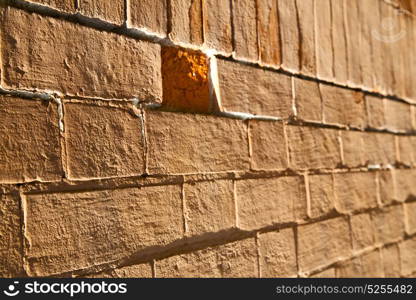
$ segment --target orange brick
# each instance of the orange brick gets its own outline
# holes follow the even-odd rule
[[[332,39],[333,53],[334,65],[333,63],[335,81],[341,83],[346,84],[348,80],[347,40],[345,29],[344,5],[344,1],[331,0],[332,26]],[[309,2],[308,0],[303,2]]]
[[[299,24],[300,44],[300,63],[301,73],[306,75],[315,76],[316,74],[316,64],[315,41],[315,32],[314,23],[315,19],[314,8],[314,2],[312,1],[296,0],[296,4]]]
[[[351,229],[352,235],[353,249],[358,250],[368,247],[372,246],[376,243],[375,234],[375,230],[371,218],[370,214],[366,213],[354,215],[350,218]]]
[[[233,184],[231,180],[219,180],[215,181],[211,181],[191,183],[184,185],[185,212],[188,231],[187,230],[188,235],[198,235],[210,232],[217,232],[223,230],[229,229],[235,226],[235,208],[233,194]]]
[[[306,215],[306,201],[304,181],[302,177],[280,177],[278,178],[269,178],[240,180],[236,182],[237,208],[239,223],[239,227],[244,230],[253,230],[272,225],[291,222]]]
[[[34,276],[42,276],[62,273],[85,268],[123,258],[150,247],[159,246],[164,246],[183,236],[183,219],[180,186],[155,186],[142,188],[132,188],[86,192],[79,192],[27,195],[25,203],[27,210],[26,214],[27,220],[25,233],[30,242],[31,247],[27,249],[27,260],[29,275]]]
[[[385,120],[384,103],[385,100],[381,98],[366,95],[365,97],[367,114],[367,118],[369,127],[379,129],[384,129],[386,124]]]
[[[416,187],[414,183],[415,181],[416,174],[415,170],[411,169],[398,169],[393,171],[393,175],[396,194],[395,192],[395,199],[398,201],[403,202],[408,200],[412,200],[416,199]]]
[[[395,244],[384,248],[382,248],[382,259],[385,277],[399,277],[400,275],[400,260],[399,247]]]
[[[141,123],[140,119],[133,114],[132,107],[127,106],[113,107],[108,104],[96,105],[90,105],[82,103],[76,103],[64,102],[64,121],[65,125],[67,161],[68,167],[68,177],[75,179],[97,178],[140,175],[144,173],[144,148]]]
[[[329,80],[333,80],[334,74],[334,68],[333,64],[334,58],[332,36],[331,27],[332,29],[331,18],[331,4],[330,0],[322,0],[318,1],[315,1],[315,6],[314,10],[315,14],[315,25],[316,47],[317,69],[317,77],[321,79]]]
[[[377,242],[385,244],[386,243],[394,242],[398,239],[403,237],[404,233],[404,214],[403,209],[401,205],[396,205],[385,208],[381,211],[372,213],[372,219],[376,229],[376,238]]]
[[[145,28],[151,31],[162,35],[166,35],[167,31],[167,0],[130,0],[130,22],[131,26],[139,28]]]
[[[292,90],[291,79],[289,76],[266,70],[260,68],[223,60],[218,60],[218,67],[222,108],[226,111],[243,112],[247,113],[287,118],[292,114]]]
[[[379,250],[371,252],[341,264],[336,270],[337,277],[343,278],[345,277],[349,278],[356,277],[368,277],[372,278],[377,277],[384,277],[384,272],[383,267],[380,263],[381,258]]]
[[[61,179],[63,174],[60,151],[57,105],[52,102],[43,102],[39,100],[30,100],[0,95],[0,182],[5,183],[20,183],[34,181],[56,181]]]
[[[243,121],[204,115],[182,114],[146,111],[146,121],[148,140],[148,156],[149,172],[152,174],[159,174],[215,172],[233,170],[246,170],[249,166],[247,132],[246,124]]]
[[[300,119],[308,121],[322,122],[322,108],[321,97],[318,83],[314,81],[305,80],[297,78],[294,78],[294,96],[296,105],[297,115]]]
[[[203,44],[203,28],[202,11],[203,7],[202,0],[171,0],[170,10],[171,18],[170,20],[171,24],[171,30],[169,34],[169,37],[176,41],[186,42],[199,45]]]
[[[393,175],[391,170],[387,170],[389,171],[383,171],[379,172],[379,178],[378,176],[380,195],[380,199],[381,203],[385,204],[389,204],[394,201],[396,197],[395,194],[395,189]]]
[[[3,72],[2,85],[7,88],[56,90],[65,94],[87,96],[95,96],[111,98],[126,98],[137,97],[143,100],[157,100],[161,99],[162,87],[161,82],[160,45],[131,39],[111,33],[96,30],[58,19],[44,17],[40,15],[27,13],[13,8],[7,8],[2,12],[1,33]],[[37,49],[34,56],[32,49]],[[20,42],[15,42],[17,37]]]
[[[253,238],[205,249],[185,254],[170,257],[156,262],[156,277],[176,277],[180,278],[199,277],[219,277],[223,278],[228,277],[258,277],[258,259],[256,245]]]
[[[279,25],[281,37],[282,63],[282,67],[285,69],[295,71],[299,71],[300,67],[299,55],[300,51],[299,46],[299,29],[297,13],[296,8],[296,0],[278,0],[279,21]]]
[[[416,233],[416,202],[412,202],[410,203],[405,203],[404,205],[405,219],[405,223],[406,233],[409,235]]]
[[[151,278],[152,276],[152,270],[151,266],[148,262],[147,264],[141,264],[122,267],[112,270],[99,273],[88,276],[90,278]]]
[[[124,4],[125,0],[79,0],[79,5],[81,13],[86,15],[90,17],[106,20],[119,25],[123,24],[125,20],[124,12],[125,10]]]
[[[396,160],[395,137],[394,135],[385,133],[367,132],[363,135],[364,147],[364,160],[366,164],[373,165],[383,165],[385,166],[394,164]]]
[[[256,170],[275,169],[285,169],[288,167],[287,148],[284,131],[284,127],[283,123],[263,121],[256,121],[252,120],[249,124],[250,139],[251,147],[251,167]]]
[[[232,44],[232,37],[231,14],[231,5],[230,0],[207,0],[203,1],[204,5],[204,10],[203,14],[204,18],[204,35],[205,45],[210,48],[218,50],[226,53],[230,53],[233,51]]]
[[[232,5],[232,11],[234,42],[234,50],[237,57],[249,59],[257,61],[259,56],[258,51],[257,26],[256,1],[250,0],[242,0],[238,1],[231,1]]]
[[[75,11],[75,1],[71,0],[31,0],[31,2],[33,2],[44,5],[49,6],[53,8],[67,12],[74,13]]]
[[[308,178],[309,185],[310,207],[310,218],[316,218],[328,214],[334,210],[335,197],[333,180],[333,176],[330,174],[326,175],[309,175]]]
[[[405,241],[399,244],[400,253],[401,261],[401,275],[409,275],[414,273],[416,269],[416,260],[414,259],[414,255],[416,252],[416,238],[412,238]]]
[[[296,254],[294,233],[292,227],[275,232],[271,232],[260,234],[258,239],[260,260],[261,277],[264,278],[289,277],[297,277],[297,269]]]
[[[364,156],[365,158],[364,148],[364,144],[363,137],[365,136],[362,132],[358,131],[349,131],[341,130],[340,133],[342,141],[343,164],[348,167],[359,167],[365,165]]]
[[[385,108],[386,128],[393,131],[411,131],[412,129],[411,113],[409,104],[403,103],[387,99],[385,101]]]

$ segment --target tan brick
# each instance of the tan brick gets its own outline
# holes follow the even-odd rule
[[[410,203],[405,203],[404,205],[405,219],[405,223],[406,233],[409,235],[416,233],[416,202],[412,202]]]
[[[399,277],[400,275],[400,262],[399,247],[395,244],[384,248],[382,248],[382,253],[384,273],[385,277]]]
[[[315,1],[315,24],[316,46],[317,70],[317,77],[321,79],[329,80],[333,80],[334,74],[334,55],[332,43],[332,34],[331,30],[332,26],[331,13],[331,4],[330,0],[322,0],[318,1]]]
[[[335,204],[338,211],[343,212],[349,212],[363,209],[372,208],[377,206],[377,196],[376,173],[372,172],[353,172],[351,173],[340,173],[334,174]]]
[[[237,1],[231,1],[232,5],[233,30],[234,38],[234,50],[237,57],[249,59],[257,61],[259,56],[258,51],[257,31],[257,27],[256,0],[241,0]]]
[[[371,252],[341,264],[336,271],[337,277],[344,278],[368,277],[372,278],[377,277],[384,277],[384,272],[382,264],[380,262],[381,259],[379,250]]]
[[[371,33],[373,37],[371,41],[372,52],[373,66],[373,88],[383,94],[385,93],[384,75],[384,68],[385,56],[383,46],[383,42],[375,38],[374,32],[380,32],[380,28],[383,24],[381,14],[380,7],[381,1],[377,0],[370,0],[371,4],[373,8],[371,15],[369,17],[371,24],[373,28]]]
[[[384,103],[384,99],[377,97],[370,96],[366,95],[365,97],[367,114],[367,118],[369,127],[379,129],[384,129],[385,127],[385,122]]]
[[[125,20],[124,11],[125,9],[124,4],[125,0],[80,0],[79,3],[81,13],[90,17],[106,20],[119,25],[123,24]]]
[[[291,126],[287,126],[289,148],[290,162],[293,167],[302,169],[309,168],[313,169],[326,168],[334,168],[341,163],[340,151],[339,147],[337,131],[336,130],[312,127]]]
[[[71,13],[75,12],[75,1],[71,0],[32,0],[29,2],[34,2],[40,4],[49,6],[53,8],[67,12],[71,12]]]
[[[218,67],[222,106],[225,111],[241,112],[287,118],[292,114],[292,90],[291,79],[289,76],[255,67],[233,62],[222,60],[218,60]]]
[[[416,199],[416,187],[415,185],[416,171],[412,169],[398,169],[392,171],[394,180],[395,188],[395,199],[398,201],[403,202],[408,200],[412,200]]]
[[[344,7],[345,21],[346,19],[345,25],[347,41],[347,53],[348,57],[347,61],[348,65],[348,70],[349,86],[360,86],[362,82],[361,70],[360,63],[360,45],[359,47],[361,30],[360,25],[358,3],[361,0],[348,0],[344,2]]]
[[[333,211],[334,209],[335,198],[333,180],[333,176],[330,174],[326,175],[309,175],[308,178],[309,186],[310,208],[310,218],[316,218],[325,215]]]
[[[372,213],[372,221],[376,228],[376,238],[377,242],[385,244],[386,243],[393,242],[400,238],[404,236],[404,214],[403,209],[401,205],[396,205],[385,208],[381,211]]]
[[[71,95],[94,96],[113,98],[124,98],[137,97],[141,99],[151,99],[156,100],[161,98],[160,45],[131,39],[111,33],[96,30],[58,19],[45,17],[12,8],[4,9],[2,17],[1,27],[7,30],[1,30],[3,72],[2,85],[9,88],[42,89],[54,90]],[[36,55],[33,55],[33,49],[36,49]]]
[[[273,0],[263,0],[261,1],[257,1],[258,27],[258,31],[259,53],[260,61],[266,64],[276,66],[280,66],[281,62],[281,49],[280,45],[281,37],[280,39],[279,21],[277,1]]]
[[[45,102],[34,100],[22,99],[0,95],[0,182],[5,183],[20,183],[34,181],[56,181],[62,178],[63,173],[60,155],[59,135],[57,105],[52,102]]]
[[[88,276],[90,278],[151,278],[152,276],[152,272],[151,265],[148,263],[144,264],[141,264],[122,267],[112,270],[99,273]]]
[[[312,1],[296,0],[296,4],[299,24],[300,44],[300,65],[301,73],[306,75],[315,76],[316,74],[316,64],[315,41],[315,31],[314,24],[315,20],[314,7],[314,2]]]
[[[335,81],[341,83],[346,84],[348,80],[348,71],[347,48],[347,39],[345,29],[344,5],[344,1],[335,0],[331,0],[332,26],[332,36],[333,56],[334,62],[333,66],[334,70],[334,77]],[[303,1],[306,2],[313,2],[311,1]]]
[[[391,170],[386,170],[388,171],[380,171],[378,176],[380,195],[380,200],[382,204],[389,204],[395,200],[395,191],[393,175]]]
[[[140,175],[144,173],[144,149],[141,123],[140,119],[133,114],[132,107],[112,107],[108,104],[96,105],[89,105],[81,103],[75,103],[65,102],[64,107],[65,111],[64,116],[68,173],[68,177],[76,179],[128,176]]]
[[[347,220],[341,217],[305,225],[299,226],[298,231],[298,263],[301,271],[309,271],[321,266],[327,265],[336,260],[344,257],[350,255],[351,247],[349,228]]]
[[[365,133],[363,138],[364,142],[364,159],[366,164],[373,165],[394,165],[396,158],[395,139],[395,135],[384,133],[368,132]]]
[[[373,14],[375,3],[371,0],[365,1],[357,1],[360,26],[360,32],[359,36],[360,40],[358,45],[359,49],[360,57],[360,65],[362,76],[362,86],[371,89],[373,86],[373,78],[374,76],[373,65],[372,40],[374,38],[372,35],[372,30],[374,30],[374,25],[380,20],[374,20]]]
[[[283,123],[262,121],[250,121],[249,126],[251,149],[251,167],[256,170],[275,169],[285,169],[288,167],[287,146],[285,138]]]
[[[204,5],[204,38],[206,46],[226,53],[230,53],[233,51],[232,38],[231,15],[231,5],[230,0],[207,0],[203,1]]]
[[[364,149],[364,143],[363,139],[364,135],[361,131],[347,131],[343,130],[340,131],[342,142],[343,164],[349,167],[357,167],[365,165],[364,156],[365,158]]]
[[[410,104],[402,103],[397,101],[386,99],[385,102],[385,108],[386,128],[393,131],[412,131],[412,125],[410,108]]]
[[[253,230],[276,224],[292,222],[306,214],[306,202],[304,181],[302,177],[280,177],[278,178],[269,178],[240,180],[236,182],[237,207],[239,223],[239,227],[244,230]]]
[[[364,98],[362,93],[360,92],[353,91],[349,89],[333,86],[320,84],[320,88],[322,97],[323,113],[324,122],[334,124],[347,125],[355,127],[362,128],[366,126],[366,118]]]
[[[151,31],[162,35],[166,35],[167,31],[167,0],[130,0],[130,17],[129,22],[131,26],[139,28],[145,28]]]
[[[405,136],[396,136],[397,141],[398,145],[398,152],[397,154],[398,158],[398,162],[399,162],[407,166],[412,166],[414,162],[414,145],[416,140],[415,137]]]
[[[156,262],[156,277],[175,277],[184,278],[197,277],[258,277],[258,259],[256,245],[254,239],[248,239],[227,244],[209,248],[185,254],[170,257]]]
[[[300,50],[299,35],[299,29],[297,13],[296,6],[296,0],[278,0],[279,22],[279,26],[281,37],[282,63],[282,67],[285,69],[295,71],[299,71],[300,67],[299,54]]]
[[[171,20],[171,31],[168,36],[175,41],[186,42],[199,45],[203,44],[203,28],[202,11],[203,7],[202,0],[170,0],[171,2],[170,8]]]
[[[146,121],[148,140],[148,156],[149,172],[153,174],[189,173],[193,173],[248,169],[249,163],[248,152],[247,129],[243,121],[204,115],[182,114],[149,111],[146,114]]]
[[[187,235],[197,235],[209,232],[214,232],[229,229],[235,226],[235,208],[233,194],[233,182],[230,180],[220,180],[216,181],[211,181],[191,183],[184,185],[185,211],[187,227],[188,228]]]
[[[23,275],[23,255],[22,242],[20,208],[18,197],[13,195],[0,195],[0,240],[0,277],[17,277]]]
[[[375,231],[372,222],[370,214],[366,213],[362,213],[364,214],[353,215],[350,220],[351,228],[352,235],[353,249],[358,250],[368,247],[372,246],[376,243],[375,236]]]
[[[336,277],[335,273],[335,269],[334,268],[331,268],[327,269],[318,273],[312,275],[311,278],[334,278]]]
[[[294,233],[292,227],[275,232],[271,232],[262,234],[259,235],[259,247],[260,263],[261,277],[265,278],[286,277],[297,277],[297,269],[296,254]]]
[[[294,78],[294,96],[296,105],[297,115],[300,119],[308,121],[322,122],[322,108],[321,97],[318,82]],[[309,2],[308,0],[304,3]]]
[[[130,188],[115,190],[105,190],[101,191],[27,195],[26,206],[26,235],[30,242],[31,247],[27,249],[27,259],[30,275],[42,276],[61,273],[85,268],[119,259],[134,254],[149,247],[166,245],[183,236],[183,222],[180,186],[155,186],[142,188]]]
[[[401,261],[401,271],[402,275],[406,275],[413,274],[416,269],[416,262],[415,258],[416,248],[416,238],[412,238],[405,241],[399,244],[400,253]]]

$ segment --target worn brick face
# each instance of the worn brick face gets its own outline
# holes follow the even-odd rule
[[[333,70],[335,81],[343,84],[347,83],[348,79],[348,68],[347,45],[347,40],[345,27],[344,6],[344,1],[335,0],[331,0],[331,11],[332,29],[331,34],[332,38],[333,56],[334,62],[333,66]],[[309,2],[308,0],[303,2]]]
[[[372,133],[366,132],[363,138],[364,144],[364,160],[366,164],[373,165],[385,165],[383,166],[391,165],[395,163],[396,157],[395,136],[391,134],[371,132]]]
[[[298,17],[299,24],[300,43],[299,47],[300,55],[300,69],[302,74],[314,76],[316,75],[316,63],[315,40],[315,31],[314,24],[315,18],[314,5],[314,1],[296,0],[297,13]]]
[[[400,259],[399,248],[395,243],[394,245],[388,246],[382,249],[382,259],[385,277],[399,277],[400,275]]]
[[[202,18],[203,14],[202,12],[203,8],[203,0],[170,0],[171,2],[170,8],[171,20],[171,28],[169,33],[169,37],[176,41],[185,42],[189,42],[193,44],[201,45],[203,42],[203,22]]]
[[[145,28],[151,31],[162,35],[166,35],[167,29],[167,0],[130,0],[130,25],[134,27],[141,28]]]
[[[387,99],[385,101],[385,108],[386,128],[393,131],[410,131],[412,128],[411,116],[410,105]]]
[[[369,95],[365,96],[366,105],[367,117],[369,127],[374,128],[381,129],[385,128],[386,123],[385,120],[385,116],[384,99],[378,97],[368,96]]]
[[[282,67],[289,70],[295,71],[299,71],[300,66],[299,57],[299,51],[300,53],[299,44],[299,29],[296,6],[296,0],[278,0],[279,22],[279,26],[281,37],[282,63]]]
[[[351,228],[353,247],[353,249],[358,250],[368,247],[370,247],[374,245],[376,241],[374,227],[371,218],[370,214],[366,213],[362,213],[364,214],[359,214],[351,216],[350,222]]]
[[[393,242],[398,239],[402,237],[404,233],[404,214],[403,209],[401,205],[396,205],[385,208],[378,212],[374,212],[372,215],[373,224],[375,225],[376,229],[376,239],[378,242],[385,243]]]
[[[393,170],[393,174],[395,189],[395,199],[398,201],[403,202],[408,200],[412,200],[416,199],[416,187],[414,184],[414,179],[416,175],[414,171],[409,169],[403,169],[399,170]]]
[[[81,13],[91,17],[106,20],[119,25],[125,21],[125,17],[124,13],[125,9],[124,5],[125,1],[123,0],[80,0],[79,4]]]
[[[322,122],[322,110],[321,95],[319,89],[318,82],[294,78],[294,96],[296,105],[297,115],[300,119],[308,121]]]
[[[232,46],[232,37],[231,16],[232,16],[230,0],[207,0],[203,2],[204,4],[204,40],[207,47],[211,48],[227,53],[231,53],[233,49]]]
[[[327,214],[334,210],[335,206],[335,197],[334,188],[333,175],[329,174],[323,175],[312,175],[308,176],[309,190],[309,195],[310,217],[313,218],[319,217]]]
[[[317,77],[321,79],[332,80],[334,75],[333,56],[332,35],[331,30],[332,26],[331,13],[331,0],[321,0],[319,1],[315,1],[315,23],[316,45],[317,71]]]
[[[410,202],[412,203],[408,203],[404,204],[405,218],[405,223],[406,233],[410,235],[416,233],[416,202]]]
[[[382,171],[378,173],[379,188],[380,198],[381,203],[385,204],[389,204],[396,199],[395,190],[395,186],[393,176],[393,174],[391,170],[387,170],[389,171]]]
[[[123,267],[114,269],[114,270],[102,272],[88,276],[88,277],[93,278],[151,278],[152,276],[152,271],[151,266],[148,262],[147,264],[141,264]]]
[[[414,254],[416,251],[416,238],[412,238],[405,241],[399,244],[400,253],[401,261],[401,271],[402,275],[409,275],[413,273],[416,269],[416,262],[414,258]]]
[[[258,52],[257,29],[257,24],[256,1],[250,0],[241,0],[239,1],[232,1],[232,14],[233,22],[234,44],[234,50],[237,57],[249,59],[256,61],[258,60]]]
[[[342,141],[342,145],[343,163],[345,166],[352,167],[357,167],[362,166],[366,164],[365,158],[366,154],[364,152],[364,134],[359,131],[345,131],[340,131]]]
[[[380,262],[381,258],[380,256],[380,252],[377,250],[353,259],[352,260],[342,264],[336,271],[337,277],[341,277],[341,278],[345,277],[349,278],[354,277],[368,277],[372,278],[377,277],[384,277],[384,271],[382,265]]]

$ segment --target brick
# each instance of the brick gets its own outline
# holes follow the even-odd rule
[[[344,1],[335,0],[331,0],[332,26],[332,37],[333,57],[334,61],[333,66],[334,77],[335,81],[341,83],[346,84],[348,81],[348,72],[347,49],[347,40],[345,27],[344,6]]]
[[[386,93],[384,81],[384,68],[385,56],[383,47],[383,43],[375,38],[374,32],[380,32],[380,27],[382,27],[383,21],[382,23],[381,11],[380,7],[381,1],[377,0],[371,0],[371,4],[373,8],[371,15],[369,18],[371,20],[372,32],[371,30],[372,37],[371,42],[373,65],[373,88],[377,91],[381,92],[382,94]]]
[[[63,174],[62,164],[61,164],[58,121],[57,105],[52,102],[43,102],[39,100],[30,100],[0,95],[0,183],[20,183],[34,181],[57,181],[61,179]]]
[[[370,96],[366,95],[365,97],[367,114],[368,126],[372,128],[380,129],[384,129],[385,128],[385,124],[384,99],[378,97]]]
[[[130,0],[130,16],[129,23],[134,27],[141,28],[145,28],[151,31],[159,34],[165,36],[167,32],[167,0]]]
[[[394,164],[396,159],[395,136],[391,134],[370,132],[365,133],[363,138],[364,144],[364,159],[367,165],[383,165],[385,166]]]
[[[62,273],[85,268],[119,259],[134,254],[149,247],[164,246],[183,237],[183,223],[181,193],[181,186],[155,186],[142,188],[131,188],[101,191],[27,195],[25,203],[27,210],[26,236],[30,241],[31,247],[27,249],[27,259],[29,276],[42,276]]]
[[[80,5],[79,3],[81,13],[90,17],[97,18],[109,21],[118,25],[123,24],[125,20],[124,11],[125,9],[124,4],[125,0],[80,0]]]
[[[354,172],[350,173],[340,173],[334,174],[335,205],[338,211],[343,212],[349,212],[363,209],[372,208],[377,206],[377,188],[375,179],[376,175],[374,172]]]
[[[346,125],[354,127],[362,128],[366,126],[365,111],[365,106],[363,94],[360,92],[353,91],[349,89],[341,88],[334,86],[320,84],[320,89],[322,97],[324,122],[334,124]]]
[[[240,180],[236,182],[237,207],[239,226],[243,230],[253,230],[272,225],[286,223],[295,221],[298,217],[302,217],[301,214],[306,214],[306,201],[304,181],[302,177],[281,177],[277,178],[269,178]]]
[[[398,169],[392,171],[394,180],[395,190],[395,199],[398,201],[403,202],[408,200],[412,200],[416,199],[416,187],[414,183],[415,181],[416,172],[412,169]]]
[[[296,4],[298,17],[299,26],[300,42],[299,49],[300,47],[300,67],[301,73],[306,75],[315,76],[316,74],[316,64],[315,41],[315,31],[314,25],[315,19],[314,6],[314,2],[312,1],[296,0]]]
[[[397,157],[398,162],[407,166],[412,166],[414,161],[414,150],[415,141],[416,141],[415,137],[405,136],[396,136],[398,146],[398,150]]]
[[[384,272],[383,267],[380,263],[381,258],[379,250],[377,250],[353,259],[345,263],[342,263],[340,267],[338,267],[336,271],[337,277],[343,278],[347,277],[348,278],[356,277],[365,278],[369,277],[371,278],[380,277],[384,277]]]
[[[255,120],[249,122],[249,128],[251,148],[251,167],[256,170],[277,169],[286,169],[288,165],[287,147],[284,130],[284,124],[280,122],[254,121]]]
[[[357,1],[360,26],[359,42],[360,64],[361,71],[362,75],[362,85],[370,90],[373,86],[373,79],[374,75],[373,66],[373,61],[372,44],[371,42],[373,38],[371,30],[372,31],[379,20],[375,20],[373,13],[375,4],[373,0],[368,1]]]
[[[20,208],[18,196],[10,195],[0,195],[0,221],[1,219],[0,228],[0,277],[16,277],[23,276],[23,255],[22,242]]]
[[[409,235],[416,233],[416,202],[412,202],[410,203],[406,203],[404,204],[405,222],[406,233]]]
[[[12,8],[7,8],[3,13],[1,27],[7,30],[1,30],[3,72],[3,87],[23,89],[43,89],[60,91],[64,94],[113,98],[128,98],[135,97],[148,100],[157,100],[161,98],[160,45],[131,39],[111,33],[96,30],[58,19],[44,17],[40,15],[32,14]],[[37,49],[34,56],[32,49]]]
[[[258,18],[257,22],[258,32],[259,54],[260,61],[265,64],[275,66],[280,66],[281,62],[281,55],[279,21],[277,1],[273,0],[265,0],[261,1],[257,1],[257,12]]]
[[[294,78],[294,95],[296,106],[297,113],[297,117],[303,120],[309,121],[322,122],[322,108],[321,97],[318,83],[314,81],[305,80],[297,78]],[[306,3],[310,1],[306,1],[302,3]]]
[[[241,112],[287,118],[292,114],[292,87],[291,80],[289,76],[255,67],[233,62],[222,60],[218,60],[218,69],[221,94],[221,103],[224,110],[227,111]]]
[[[203,7],[202,0],[171,0],[170,11],[171,17],[170,21],[171,23],[171,29],[169,33],[169,37],[175,41],[190,43],[198,45],[202,45],[203,41],[203,28],[202,11]]]
[[[416,238],[412,238],[405,241],[399,244],[400,253],[401,261],[401,271],[402,275],[408,275],[413,273],[416,269],[416,260],[414,259],[414,255],[416,252]]]
[[[97,105],[89,105],[82,103],[76,103],[64,102],[64,118],[66,138],[65,137],[66,146],[68,173],[68,178],[75,179],[136,176],[144,173],[144,148],[141,123],[139,118],[134,115],[131,107],[126,106],[122,107],[113,107],[107,104]]]
[[[365,165],[365,161],[364,159],[365,155],[364,150],[364,140],[363,142],[364,134],[359,131],[345,131],[340,131],[342,141],[342,145],[343,163],[345,166],[352,167],[357,167]]]
[[[394,242],[398,239],[403,237],[404,233],[404,214],[403,209],[401,205],[396,205],[385,208],[381,211],[372,213],[372,219],[376,229],[376,238],[377,242],[385,244],[386,243]]]
[[[204,35],[205,45],[209,48],[215,49],[226,53],[230,53],[233,51],[232,38],[231,15],[231,5],[230,0],[207,0],[203,2],[204,4]]]
[[[151,174],[193,173],[210,172],[217,172],[231,170],[244,170],[248,169],[249,163],[248,152],[247,129],[243,121],[204,115],[180,114],[148,111],[146,114],[146,120],[148,144],[148,167]],[[198,151],[195,151],[195,145],[198,145]]]
[[[350,255],[351,251],[351,245],[349,229],[347,220],[341,217],[310,224],[304,225],[298,227],[298,262],[300,271],[310,271],[321,266],[328,265],[334,261]]]
[[[328,214],[334,210],[335,196],[334,191],[333,176],[330,174],[326,175],[309,175],[308,178],[309,185],[310,213],[310,218],[315,218],[323,216]]]
[[[334,268],[330,268],[328,269],[327,269],[318,273],[312,275],[311,278],[334,278],[336,277],[335,270]]]
[[[235,207],[233,195],[233,182],[230,180],[219,180],[215,181],[211,181],[190,183],[184,185],[185,212],[188,235],[197,235],[209,232],[217,232],[223,230],[229,229],[235,226]]]
[[[372,246],[376,243],[374,226],[373,226],[370,214],[366,213],[362,213],[364,214],[353,215],[350,219],[352,238],[353,245],[353,249],[358,250],[368,247]]]
[[[199,277],[219,277],[223,278],[228,277],[258,277],[258,260],[256,246],[254,239],[244,240],[205,249],[185,254],[170,257],[156,262],[156,277],[176,277],[180,278]]]
[[[334,77],[334,55],[332,43],[332,34],[331,30],[332,26],[331,13],[331,0],[321,0],[319,1],[315,1],[315,23],[316,45],[317,71],[317,77],[321,79],[328,80],[332,81]]]
[[[151,278],[152,276],[152,272],[151,265],[148,263],[144,264],[141,264],[122,267],[112,270],[99,273],[88,276],[90,278]]]
[[[259,247],[260,263],[261,277],[264,278],[289,277],[297,277],[297,269],[296,254],[294,233],[292,228],[287,228],[279,231],[260,234],[258,239]]]
[[[340,152],[337,133],[336,130],[311,127],[291,126],[287,126],[290,159],[291,165],[295,168],[305,169],[306,168],[314,169],[327,168],[334,168],[341,163]]]
[[[392,203],[395,199],[395,191],[393,175],[391,170],[386,170],[388,171],[381,171],[378,173],[379,175],[378,179],[379,183],[379,187],[380,199],[381,203],[386,205]]]
[[[297,72],[300,68],[299,54],[300,50],[299,45],[300,45],[299,40],[299,29],[297,13],[296,6],[296,0],[278,0],[279,26],[281,39],[282,61],[282,67],[285,69]]]
[[[385,102],[385,108],[386,128],[393,131],[411,131],[412,129],[411,113],[409,104],[403,103],[397,101],[386,99]]]
[[[347,61],[348,65],[348,82],[349,86],[361,86],[362,80],[360,62],[360,33],[361,33],[358,4],[359,0],[351,0],[347,1],[344,1],[344,13],[346,17],[345,28],[346,28],[347,46],[347,53],[348,57]]]
[[[389,278],[396,277],[400,277],[400,262],[399,247],[395,244],[384,248],[382,248],[382,259],[385,277]]]
[[[257,25],[256,0],[241,0],[239,1],[231,1],[232,5],[233,30],[234,38],[234,49],[236,57],[239,57],[252,60],[257,61],[259,56],[258,52],[257,29]]]
[[[67,12],[74,13],[75,11],[75,1],[71,0],[31,0],[31,2],[33,2],[44,5],[49,6],[53,8]]]

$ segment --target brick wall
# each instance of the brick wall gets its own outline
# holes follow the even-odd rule
[[[3,1],[0,10],[0,276],[163,277],[299,277],[416,276],[416,271],[416,116],[415,1],[351,0],[69,0]]]

